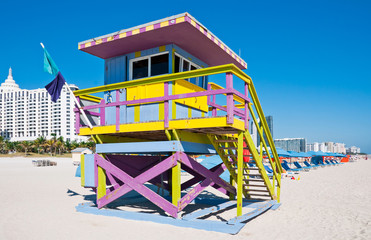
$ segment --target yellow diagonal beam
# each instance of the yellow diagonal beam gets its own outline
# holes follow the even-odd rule
[[[273,168],[274,168],[273,160],[272,160],[267,146],[265,142],[265,140],[263,136],[263,132],[262,132],[252,108],[250,104],[248,106],[252,117],[257,127],[258,128],[256,128],[260,136],[261,142],[263,145],[268,156],[269,161],[272,167]],[[280,186],[280,180],[279,173],[278,175],[276,169],[273,169],[273,175],[277,178],[277,181]],[[277,155],[277,158],[275,158],[279,163],[279,159]]]

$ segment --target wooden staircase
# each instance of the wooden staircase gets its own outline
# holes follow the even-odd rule
[[[240,182],[242,189],[243,196],[247,199],[270,199],[279,201],[279,193],[281,174],[274,170],[278,169],[276,168],[274,161],[271,167],[274,171],[273,176],[269,178],[262,161],[263,157],[258,152],[248,131],[241,133],[243,136],[243,142],[242,146],[239,146],[238,141],[238,137],[234,135],[209,135],[209,138],[214,147],[230,173],[231,179],[231,184],[236,185]],[[239,155],[243,160],[241,166],[241,175],[238,174],[238,167]]]

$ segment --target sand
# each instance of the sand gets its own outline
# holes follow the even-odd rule
[[[88,201],[92,196],[90,191],[80,187],[80,179],[73,176],[76,169],[71,159],[50,159],[59,163],[56,167],[33,167],[31,159],[21,158],[0,158],[0,198],[2,202],[0,210],[0,239],[151,239],[190,239],[191,237],[199,239],[318,239],[371,239],[371,161],[360,160],[354,163],[349,163],[336,167],[327,167],[300,174],[300,180],[291,180],[287,178],[282,180],[281,207],[275,211],[269,211],[247,223],[238,235],[232,235],[147,222],[127,220],[119,218],[93,215],[75,212],[75,206],[79,203]]]

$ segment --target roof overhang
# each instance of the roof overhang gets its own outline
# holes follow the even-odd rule
[[[174,44],[178,46],[206,63],[210,66],[215,66],[224,64],[233,63],[241,69],[247,69],[247,63],[243,60],[207,29],[202,25],[188,13],[181,14],[120,31],[96,38],[81,42],[78,45],[79,49],[83,51],[104,59],[106,59],[134,52],[161,46],[170,44]]]

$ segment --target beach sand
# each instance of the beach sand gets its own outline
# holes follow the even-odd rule
[[[57,167],[33,167],[31,159],[19,158],[0,158],[0,198],[2,202],[0,210],[0,239],[154,239],[250,239],[371,239],[371,160],[363,160],[338,166],[322,168],[300,174],[300,180],[291,180],[285,177],[282,181],[281,199],[282,205],[275,211],[269,211],[248,222],[238,235],[226,234],[140,221],[127,220],[119,218],[87,214],[76,212],[75,206],[80,203],[89,201],[93,196],[91,190],[80,188],[80,178],[74,177],[76,167],[72,165],[72,159],[48,158],[58,163]]]

